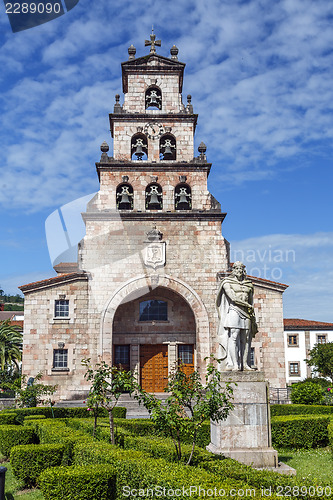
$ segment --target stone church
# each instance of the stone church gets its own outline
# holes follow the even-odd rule
[[[169,58],[156,53],[156,46],[162,45],[153,33],[145,43],[151,49],[147,55],[136,57],[136,50],[132,44],[128,50],[129,59],[121,64],[123,101],[116,95],[113,113],[109,115],[114,155],[109,156],[109,146],[105,141],[101,146],[101,159],[95,164],[101,188],[82,215],[86,228],[86,235],[79,244],[77,263],[62,263],[55,266],[57,276],[20,287],[25,296],[23,372],[31,377],[42,371],[44,383],[60,385],[55,397],[64,400],[84,398],[88,389],[81,360],[89,356],[94,363],[100,359],[133,370],[145,390],[152,392],[163,392],[170,371],[178,359],[182,360],[188,371],[205,366],[204,358],[217,350],[218,317],[215,302],[219,281],[230,272],[229,246],[220,229],[227,213],[222,212],[220,204],[207,189],[207,181],[212,164],[207,161],[205,143],[200,143],[197,156],[194,151],[194,137],[198,116],[194,111],[190,94],[183,104],[182,93],[185,64],[178,60],[178,49],[173,45]],[[253,277],[255,309],[259,330],[252,344],[252,364],[264,373],[272,387],[285,387],[282,296],[286,285]]]

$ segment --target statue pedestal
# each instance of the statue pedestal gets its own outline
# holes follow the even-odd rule
[[[211,422],[211,442],[206,449],[216,454],[220,454],[257,468],[278,468],[278,453],[272,448],[271,441],[270,414],[268,398],[268,384],[262,372],[253,371],[243,371],[229,372],[222,372],[222,380],[230,383],[234,391],[233,408],[227,419],[218,423]]]

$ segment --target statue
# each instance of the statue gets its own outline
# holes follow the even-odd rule
[[[238,261],[233,264],[231,275],[223,279],[220,285],[217,296],[216,303],[219,319],[218,335],[219,349],[219,357],[224,363],[224,369],[235,371],[252,370],[249,364],[251,341],[258,330],[255,317],[253,303],[253,285],[251,281],[246,278],[246,274],[245,265]]]

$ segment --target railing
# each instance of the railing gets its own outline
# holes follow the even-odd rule
[[[269,392],[270,400],[270,404],[290,404],[291,402],[290,396],[291,390],[290,386],[287,388],[270,388]]]

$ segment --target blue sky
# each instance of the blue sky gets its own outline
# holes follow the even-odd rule
[[[213,163],[208,187],[228,214],[223,226],[223,234],[231,243],[231,258],[243,256],[249,270],[257,275],[290,284],[284,295],[285,316],[333,322],[333,232],[332,223],[333,51],[333,3],[321,0],[251,1],[192,0],[144,1],[81,0],[68,14],[39,27],[13,34],[2,2],[0,6],[0,107],[1,111],[0,144],[1,265],[0,285],[7,292],[16,293],[18,285],[52,276],[53,271],[46,242],[44,224],[48,216],[60,206],[99,190],[95,164],[100,156],[100,144],[105,140],[112,146],[107,115],[113,110],[114,95],[121,92],[121,62],[128,59],[127,49],[133,42],[140,57],[149,51],[143,46],[153,24],[158,38],[163,42],[157,53],[167,56],[173,43],[179,48],[179,60],[186,63],[183,101],[190,92],[195,112],[200,113],[195,144],[206,142],[208,161]]]

